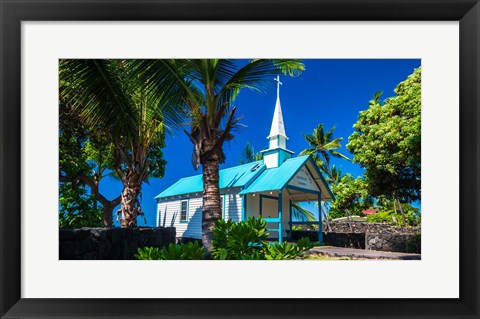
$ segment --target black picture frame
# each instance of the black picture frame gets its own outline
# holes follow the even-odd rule
[[[0,127],[1,131],[0,154],[0,230],[0,317],[5,318],[207,318],[213,317],[250,318],[260,317],[295,318],[311,317],[356,318],[480,318],[479,273],[479,166],[480,162],[479,119],[479,94],[480,6],[477,0],[314,0],[226,0],[222,1],[208,0],[152,0],[83,1],[69,0],[28,0],[24,1],[0,0],[1,44]],[[276,21],[311,20],[400,21],[459,21],[460,25],[460,210],[460,298],[455,299],[225,299],[21,299],[21,237],[20,228],[21,192],[21,21],[87,21],[209,20]],[[125,298],[136,295],[126,292]]]

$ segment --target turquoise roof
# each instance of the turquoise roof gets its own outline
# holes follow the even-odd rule
[[[266,167],[263,163],[263,161],[259,161],[220,170],[220,189],[236,187],[243,187],[247,186],[260,174],[264,171]],[[203,185],[202,176],[201,174],[180,179],[174,184],[155,197],[156,199],[199,192],[203,192]]]
[[[303,165],[308,161],[309,157],[308,155],[304,156],[300,156],[288,159],[278,167],[265,170],[258,178],[245,189],[240,192],[240,194],[254,193],[268,191],[278,190],[283,188]]]

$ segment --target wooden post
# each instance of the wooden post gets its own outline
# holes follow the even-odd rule
[[[278,229],[278,240],[280,244],[283,242],[283,228],[282,209],[282,192],[283,191],[279,190],[278,205],[279,210],[278,213],[279,222]]]
[[[321,194],[322,193],[318,194],[318,214],[319,222],[318,239],[321,245],[323,245],[323,227],[322,223],[321,200]]]

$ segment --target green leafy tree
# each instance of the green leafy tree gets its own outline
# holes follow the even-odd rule
[[[83,220],[90,220],[87,215],[92,213],[92,225],[87,225],[83,221],[79,227],[88,226],[97,226],[112,227],[113,210],[120,202],[120,195],[112,200],[107,199],[100,191],[100,183],[102,179],[111,174],[113,163],[113,144],[108,142],[102,130],[92,131],[87,129],[78,113],[72,108],[70,104],[61,102],[59,106],[59,169],[60,191],[60,215],[71,221],[74,219],[67,216],[73,216],[72,207],[80,208],[75,213],[75,220],[79,220],[81,215]],[[97,205],[99,201],[103,210],[103,221],[99,226],[96,222]],[[65,223],[60,219],[60,227],[64,226],[75,227],[76,223]],[[86,197],[94,199],[86,201]],[[66,198],[71,203],[65,203]],[[90,203],[91,207],[84,205]]]
[[[60,194],[59,199],[60,208],[59,211],[59,227],[62,228],[98,227],[102,227],[104,222],[103,209],[104,208],[94,205],[96,201],[95,196],[88,192],[83,185],[79,185],[73,186],[72,183],[61,183],[59,189]]]
[[[202,242],[209,257],[211,251],[212,231],[216,220],[221,219],[222,213],[220,205],[219,172],[219,165],[225,162],[226,157],[223,148],[224,141],[232,141],[234,129],[238,128],[240,118],[236,114],[237,107],[232,104],[242,89],[248,89],[256,91],[264,91],[267,84],[272,83],[273,76],[280,74],[298,75],[304,68],[303,62],[296,60],[271,60],[259,59],[253,60],[243,66],[238,65],[234,60],[222,59],[194,59],[192,60],[148,60],[140,61],[136,68],[144,82],[150,84],[150,90],[163,90],[167,96],[172,94],[184,100],[183,114],[189,117],[190,130],[183,130],[193,145],[192,164],[196,170],[202,165],[203,185],[202,228]],[[178,84],[174,90],[165,91],[163,83],[176,78]]]
[[[349,210],[353,214],[363,216],[363,210],[370,208],[373,204],[373,199],[369,196],[367,184],[363,178],[359,177],[355,178],[349,174],[345,174],[338,183],[333,185],[332,191],[335,196],[335,200],[331,204],[329,216],[333,218],[345,217],[345,210]]]
[[[382,105],[379,100],[381,93],[377,93],[369,104],[369,108],[359,114],[358,120],[353,126],[356,130],[350,137],[346,148],[354,154],[353,162],[360,164],[365,170],[364,176],[368,186],[368,192],[375,197],[384,196],[400,201],[407,202],[420,200],[421,196],[421,68],[418,68],[404,81],[399,84],[395,90],[396,96],[389,98]]]
[[[177,109],[181,96],[168,94],[169,88],[166,82],[162,90],[158,91],[147,90],[144,82],[131,71],[132,60],[117,60],[74,59],[60,61],[60,78],[62,86],[60,92],[60,99],[69,103],[78,114],[90,131],[103,130],[107,139],[113,146],[113,170],[124,186],[120,197],[121,205],[121,228],[135,227],[137,223],[137,215],[143,215],[140,205],[139,197],[141,193],[142,183],[147,182],[149,177],[163,177],[166,163],[163,159],[162,149],[164,145],[165,130],[167,124],[174,125],[180,123],[180,117],[177,113]]]
[[[338,171],[332,166],[330,164],[332,156],[349,160],[349,158],[338,151],[341,147],[340,141],[343,139],[342,137],[334,138],[335,125],[329,130],[325,132],[324,124],[319,124],[314,129],[312,134],[302,134],[309,145],[309,147],[303,150],[299,155],[312,155],[318,167],[333,184],[337,183],[339,178]]]

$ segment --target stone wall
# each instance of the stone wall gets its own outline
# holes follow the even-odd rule
[[[365,239],[365,249],[370,250],[389,251],[396,252],[421,253],[421,240],[419,236],[408,234],[366,234]]]
[[[393,226],[388,224],[380,223],[354,222],[348,223],[343,222],[330,223],[331,228],[331,232],[347,233],[351,232],[356,233],[385,234],[413,234],[422,232],[420,226],[410,227],[405,227]],[[323,232],[330,232],[327,227],[328,226],[323,222]],[[349,223],[351,227],[350,229]]]
[[[331,228],[330,230],[324,222],[323,227],[323,237],[325,245],[340,247],[383,251],[404,252],[420,253],[421,247],[421,240],[420,236],[421,230],[420,226],[406,228],[379,223],[354,222],[348,223],[343,222],[341,223],[330,223]],[[297,240],[303,237],[309,237],[311,241],[318,241],[318,233],[315,231],[294,231],[292,235],[292,240]]]
[[[70,229],[60,229],[59,234],[59,260],[77,260],[81,259],[86,260],[107,260],[117,260],[134,259],[134,255],[139,247],[143,248],[147,246],[162,247],[167,246],[171,243],[175,243],[175,238],[176,232],[174,227],[168,227],[148,228],[143,228],[126,229],[118,228],[92,228]]]

